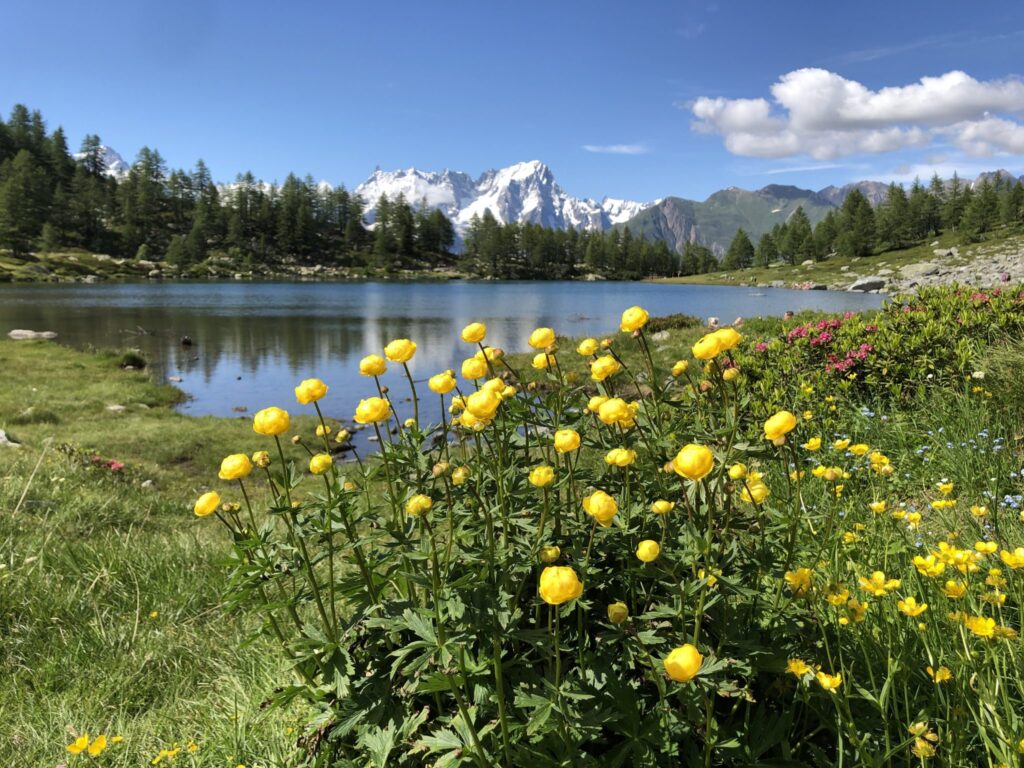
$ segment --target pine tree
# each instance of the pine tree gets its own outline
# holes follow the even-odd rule
[[[731,270],[746,268],[752,265],[754,257],[754,247],[746,232],[741,227],[736,233],[721,263],[722,269]]]
[[[859,190],[855,189],[844,199],[839,218],[839,233],[836,243],[836,251],[844,256],[860,257],[869,255],[874,251],[876,234],[875,229],[875,215],[866,197]]]
[[[942,224],[944,229],[956,231],[960,224],[967,202],[964,198],[964,187],[955,171],[947,187],[944,204],[942,208]],[[968,186],[967,191],[971,191]]]
[[[36,161],[28,149],[21,149],[13,159],[5,161],[0,172],[0,245],[10,249],[16,255],[24,255],[30,251],[34,241],[39,235],[45,222],[47,210],[48,186],[45,172]]]
[[[756,249],[755,262],[757,266],[763,267],[767,267],[777,261],[779,256],[777,247],[773,236],[770,232],[766,232],[760,238]]]
[[[813,238],[813,233],[808,219],[801,205],[790,216],[786,224],[785,234],[780,244],[780,250],[783,256],[792,264],[798,263],[800,251],[806,251],[805,241]]]

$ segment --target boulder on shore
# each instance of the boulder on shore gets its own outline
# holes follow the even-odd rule
[[[867,292],[883,290],[886,284],[886,280],[882,277],[867,276],[859,279],[849,286],[848,291],[853,292]]]
[[[22,329],[13,329],[8,334],[9,338],[15,340],[28,340],[53,339],[57,337],[57,333],[50,331],[38,331]]]

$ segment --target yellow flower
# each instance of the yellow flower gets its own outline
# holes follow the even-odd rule
[[[795,416],[791,412],[783,410],[770,417],[764,424],[764,432],[765,438],[779,444],[783,441],[786,435],[795,428],[797,421]]]
[[[627,606],[621,602],[615,602],[607,606],[607,613],[609,621],[614,624],[622,624],[628,619],[629,615]]]
[[[541,352],[536,354],[533,358],[531,364],[534,369],[539,370],[546,370],[549,368],[552,356],[545,352]]]
[[[963,622],[967,629],[977,636],[984,638],[990,638],[994,636],[996,627],[994,619],[981,616],[968,616],[964,618]]]
[[[296,398],[300,404],[305,405],[322,399],[327,393],[328,387],[321,379],[314,378],[304,380],[294,389]]]
[[[552,484],[554,477],[554,471],[552,467],[545,465],[539,465],[530,471],[529,476],[529,482],[534,486],[538,488],[542,488]]]
[[[429,378],[428,382],[428,386],[431,391],[437,394],[442,395],[449,393],[456,387],[456,381],[451,371],[445,371]]]
[[[919,572],[923,575],[931,577],[939,576],[944,570],[945,564],[934,555],[926,556],[914,556],[913,563]]]
[[[832,606],[839,607],[846,605],[849,599],[849,590],[841,584],[837,583],[831,583],[825,588],[824,593],[826,601]]]
[[[991,541],[987,542],[983,541],[977,541],[974,546],[976,551],[982,554],[992,554],[997,550],[998,546],[995,542]]]
[[[386,372],[387,368],[385,360],[381,357],[375,354],[370,354],[361,359],[359,365],[359,371],[361,375],[369,377],[382,375]]]
[[[731,382],[738,378],[740,373],[738,368],[734,367],[730,367],[723,371],[722,375],[723,379],[727,382]]]
[[[897,602],[897,607],[901,612],[910,617],[916,617],[926,611],[928,607],[927,603],[917,603],[915,597],[908,597]]]
[[[813,419],[813,412],[809,410],[805,410],[802,414],[802,416],[805,421],[809,421]]]
[[[540,560],[545,563],[552,563],[557,561],[561,553],[560,547],[553,545],[542,546],[540,553]]]
[[[852,597],[846,604],[846,615],[839,618],[839,623],[844,626],[848,625],[851,620],[858,623],[864,621],[868,610],[868,605]]]
[[[476,358],[487,361],[493,361],[504,356],[504,350],[500,348],[496,348],[489,346],[487,346],[473,354]]]
[[[977,518],[982,518],[988,515],[988,510],[987,506],[977,505],[973,505],[970,507],[970,511],[973,516]]]
[[[89,744],[90,738],[88,734],[84,734],[76,739],[76,740],[66,747],[68,752],[74,755],[80,754],[81,752],[85,751]]]
[[[379,397],[372,397],[360,400],[355,412],[354,419],[358,424],[368,424],[385,421],[390,417],[390,405],[388,401]]]
[[[873,596],[878,597],[884,596],[889,592],[900,587],[901,581],[897,579],[887,579],[883,571],[873,571],[870,577],[860,577],[859,581],[861,588]]]
[[[610,398],[601,403],[597,411],[598,418],[603,423],[610,426],[615,425],[624,425],[633,421],[633,415],[629,407],[623,399],[619,398]]]
[[[254,415],[253,426],[254,432],[266,436],[278,436],[289,430],[290,418],[288,412],[276,407],[269,407],[259,411]]]
[[[741,463],[735,463],[728,468],[728,475],[733,481],[744,479],[747,474],[747,468],[745,464]]]
[[[488,373],[488,366],[485,359],[478,357],[472,357],[464,360],[461,366],[461,374],[463,378],[470,380],[476,380],[485,377]]]
[[[566,566],[548,566],[542,571],[539,582],[539,596],[547,603],[551,605],[558,605],[580,597],[582,593],[583,586],[573,568]]]
[[[950,599],[960,599],[967,593],[967,585],[963,582],[951,580],[947,580],[942,588],[942,592]]]
[[[853,532],[847,531],[842,534],[842,539],[845,544],[852,544],[860,540],[859,535]]]
[[[554,445],[556,452],[564,454],[572,452],[578,449],[580,445],[580,436],[575,430],[566,428],[556,431],[554,438]]]
[[[622,367],[618,360],[612,355],[603,355],[592,361],[590,365],[591,371],[591,377],[594,381],[601,382],[618,372]]]
[[[333,458],[328,454],[322,452],[311,457],[309,463],[309,470],[312,474],[319,475],[326,473],[333,466]]]
[[[618,509],[615,499],[603,491],[598,490],[590,495],[583,498],[582,505],[587,514],[595,518],[598,523],[604,527],[609,527]]]
[[[689,363],[685,360],[678,360],[673,366],[671,370],[671,375],[676,378],[677,378],[683,374],[688,370]]]
[[[580,355],[586,357],[594,355],[599,347],[598,341],[594,338],[587,338],[582,340],[576,348],[576,352]]]
[[[1000,551],[1000,558],[1005,565],[1014,570],[1024,568],[1024,547],[1018,547],[1011,552],[1006,550]]]
[[[811,667],[807,663],[800,659],[796,658],[792,658],[787,660],[786,672],[792,674],[798,678],[802,678],[806,674],[811,671]]]
[[[826,673],[822,671],[817,671],[815,677],[822,688],[830,693],[835,693],[842,683],[842,677],[839,673],[832,675]]]
[[[221,506],[221,499],[219,495],[216,491],[211,491],[203,494],[198,498],[194,505],[194,514],[199,517],[205,517],[214,513]]]
[[[548,348],[554,345],[556,340],[555,333],[551,328],[543,327],[534,330],[529,336],[528,343],[532,348],[543,350]]]
[[[747,503],[762,504],[767,497],[771,493],[766,484],[762,482],[759,478],[755,479],[751,477],[745,483],[741,491],[741,500]]]
[[[885,512],[887,507],[886,501],[882,500],[869,503],[869,507],[870,511],[876,514],[881,514]]]
[[[833,449],[840,451],[846,450],[849,446],[851,441],[848,439],[843,439],[833,442]]]
[[[673,467],[676,473],[692,481],[699,481],[710,473],[714,465],[714,457],[712,451],[705,446],[691,443],[683,447],[678,453],[673,462]]]
[[[218,475],[221,480],[238,480],[246,477],[252,472],[252,464],[249,458],[246,454],[233,454],[224,458],[221,463]]]
[[[453,471],[452,476],[453,483],[456,487],[462,485],[471,474],[469,468],[465,466],[460,466]]]
[[[406,363],[413,357],[416,351],[417,347],[416,343],[407,339],[397,339],[392,341],[385,347],[384,352],[388,360],[399,363]]]
[[[953,491],[955,486],[953,482],[946,481],[942,481],[937,483],[936,487],[942,495],[946,496],[950,495]]]
[[[806,450],[812,452],[818,451],[821,447],[822,441],[820,437],[813,437],[801,446]]]
[[[793,571],[788,571],[784,574],[784,578],[792,594],[796,597],[801,597],[805,595],[812,589],[813,583],[813,571],[809,568],[803,567]]]
[[[657,559],[660,554],[660,545],[656,541],[648,539],[639,542],[635,553],[638,559],[645,563],[650,563]]]
[[[664,515],[668,513],[674,509],[675,503],[665,500],[657,500],[652,503],[651,509],[655,514]]]
[[[480,322],[473,322],[463,328],[461,332],[461,339],[467,343],[477,343],[482,342],[486,335],[487,329],[485,324]]]
[[[634,306],[629,308],[622,313],[620,325],[620,330],[624,332],[632,333],[642,328],[648,322],[649,316],[648,312],[639,306]]]
[[[689,681],[698,673],[703,661],[703,657],[694,645],[687,643],[672,650],[663,661],[666,672],[671,679],[677,682],[684,683]]]
[[[631,465],[636,460],[636,452],[630,449],[620,448],[614,448],[607,453],[605,459],[606,464],[616,466],[621,468]]]
[[[930,666],[926,666],[926,672],[936,685],[949,681],[953,676],[951,670],[945,666],[940,666],[936,671]]]
[[[712,333],[704,336],[695,343],[692,348],[692,353],[695,358],[701,360],[710,360],[717,356],[722,350],[721,340]]]
[[[848,450],[856,456],[862,456],[866,454],[871,450],[869,446],[863,443],[859,443],[850,446]]]
[[[424,494],[415,494],[408,499],[405,506],[406,513],[410,516],[418,516],[432,508],[433,503],[431,498]]]
[[[738,346],[742,340],[742,335],[732,327],[724,327],[713,332],[711,335],[717,339],[719,343],[721,352],[728,351]]]
[[[99,735],[88,747],[87,752],[89,756],[94,758],[99,756],[107,747],[107,737],[104,735]]]
[[[492,419],[502,401],[500,396],[491,389],[486,388],[482,388],[465,399],[465,410],[478,419],[486,421]]]

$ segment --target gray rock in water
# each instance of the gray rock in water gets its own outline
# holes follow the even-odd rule
[[[37,331],[21,329],[15,329],[8,332],[8,337],[14,340],[26,340],[53,339],[57,337],[57,332],[45,331],[41,332]]]
[[[870,292],[884,289],[886,284],[885,279],[881,277],[867,276],[856,280],[847,290],[853,292]]]
[[[21,447],[21,445],[9,439],[6,434],[4,430],[0,429],[0,448],[14,448],[16,449]]]
[[[158,278],[162,276],[161,270],[155,268],[148,271],[148,278]]]
[[[774,280],[770,282],[770,287],[775,288],[786,288],[786,283],[782,280]]]

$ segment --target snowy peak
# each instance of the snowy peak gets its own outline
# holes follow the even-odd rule
[[[654,204],[606,198],[600,204],[591,199],[571,197],[558,185],[550,168],[538,159],[484,172],[475,179],[463,172],[446,169],[440,172],[421,171],[415,168],[392,171],[377,170],[354,190],[372,207],[383,194],[391,201],[401,195],[413,206],[440,209],[450,219],[460,234],[465,232],[474,216],[482,217],[488,210],[500,223],[532,223],[552,228],[602,231],[625,221]],[[367,217],[373,219],[371,209]]]
[[[130,169],[130,164],[124,160],[120,154],[111,148],[104,145],[100,145],[101,155],[105,174],[120,180],[126,177]],[[77,153],[73,155],[75,160],[80,160],[84,158],[84,153]]]

